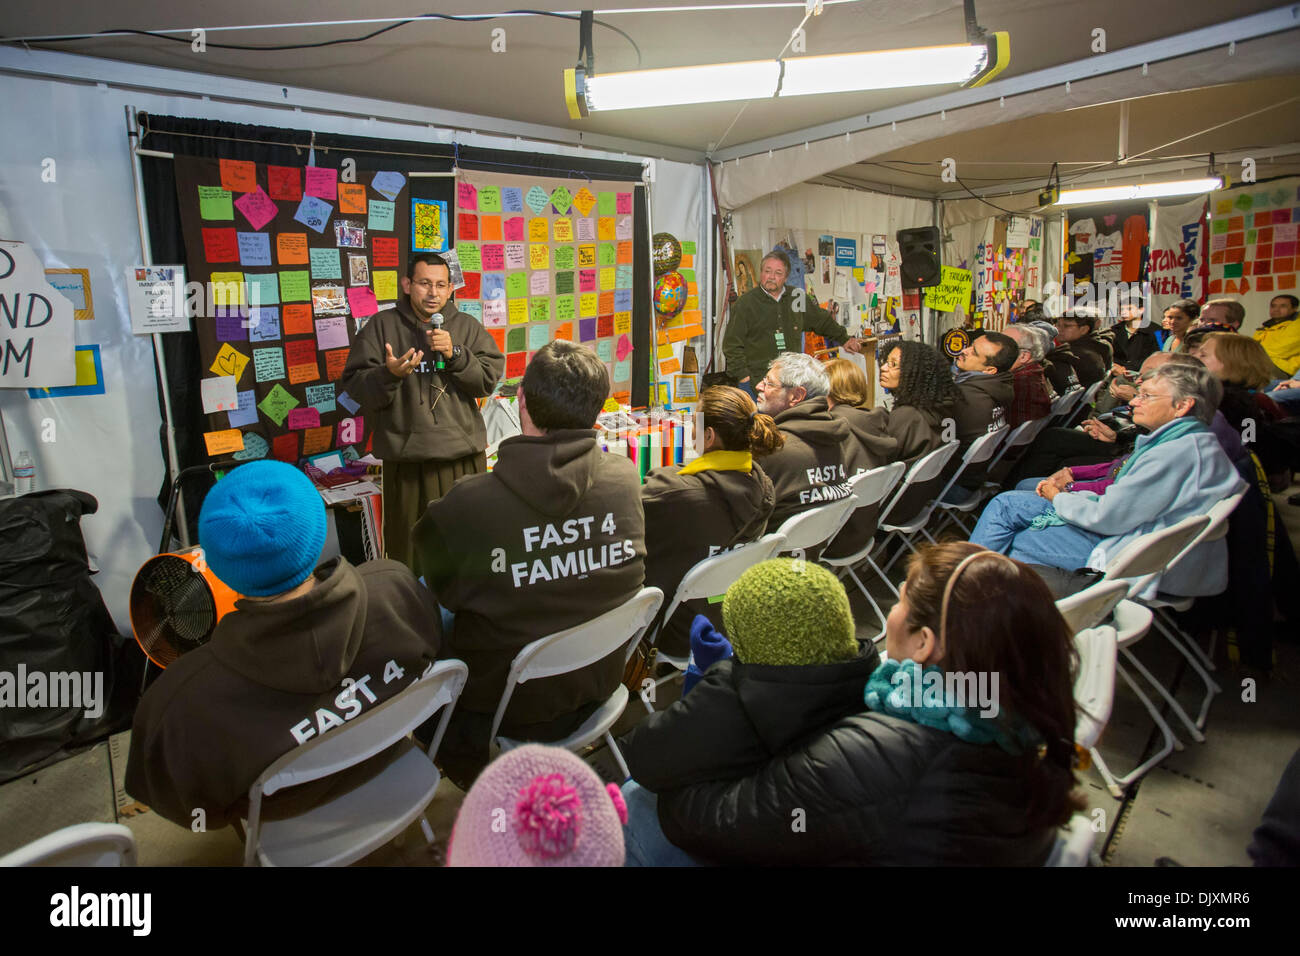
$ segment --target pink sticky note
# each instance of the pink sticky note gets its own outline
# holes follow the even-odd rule
[[[337,169],[308,166],[305,171],[305,195],[317,197],[333,201],[337,200]]]
[[[346,418],[340,421],[337,427],[338,443],[340,447],[351,444],[355,444],[361,441],[364,433],[364,423],[362,415],[351,418]]]
[[[289,411],[288,416],[288,429],[293,430],[320,427],[320,418],[319,409],[312,407],[306,408],[296,408]]]
[[[467,210],[477,210],[477,191],[475,185],[462,181],[457,184],[457,208]]]
[[[322,351],[337,348],[348,348],[347,324],[346,317],[340,316],[317,319],[315,323],[318,349]]]
[[[234,201],[234,205],[238,208],[255,230],[260,230],[278,214],[278,207],[259,185],[256,190],[244,194]]]
[[[513,217],[505,220],[503,224],[504,238],[507,241],[523,241],[525,237],[525,225],[523,217]]]
[[[371,288],[367,286],[348,288],[347,297],[351,313],[356,318],[363,318],[375,314],[378,310],[377,300]]]
[[[616,360],[623,361],[633,350],[632,344],[626,334],[622,334],[619,338],[616,344]]]
[[[596,285],[597,275],[596,270],[579,270],[578,276],[580,292],[589,292],[596,291]]]
[[[616,199],[616,212],[620,215],[630,214],[633,212],[632,193],[618,193]]]

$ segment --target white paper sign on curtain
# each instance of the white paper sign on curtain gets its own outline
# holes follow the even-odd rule
[[[70,386],[76,383],[74,328],[73,304],[48,283],[43,266],[27,244],[19,241],[0,241],[0,387],[18,388]]]

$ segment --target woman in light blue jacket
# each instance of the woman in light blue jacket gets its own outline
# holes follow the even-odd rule
[[[1010,491],[995,497],[979,520],[970,541],[1027,563],[1073,570],[1086,567],[1101,570],[1126,545],[1139,536],[1167,527],[1189,516],[1207,513],[1212,506],[1246,486],[1209,427],[1222,395],[1222,385],[1203,367],[1165,364],[1146,380],[1133,402],[1133,421],[1151,430],[1140,438],[1112,485],[1101,495],[1058,490],[1046,482],[1042,497],[1031,491]],[[1203,542],[1149,586],[1142,596],[1151,596],[1158,590],[1180,596],[1215,595],[1227,588],[1227,551],[1224,539]]]

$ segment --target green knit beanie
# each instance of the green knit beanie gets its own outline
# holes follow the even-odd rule
[[[821,665],[852,659],[860,653],[845,587],[826,568],[804,560],[778,558],[762,562],[746,571],[725,593],[722,610],[726,634],[739,661],[749,664],[786,665]]]

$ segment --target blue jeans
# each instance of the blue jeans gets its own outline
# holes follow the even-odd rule
[[[1018,490],[997,495],[987,506],[970,538],[971,542],[1002,553],[1022,562],[1055,567],[1072,571],[1086,566],[1088,557],[1102,537],[1068,524],[1051,526],[1037,531],[1030,527],[1032,520],[1050,509],[1051,503],[1031,491]]]
[[[632,779],[622,786],[622,795],[627,807],[628,821],[624,828],[626,859],[625,867],[682,867],[703,865],[668,840],[660,828],[657,812],[657,796],[639,785]]]

